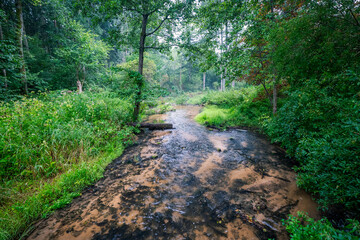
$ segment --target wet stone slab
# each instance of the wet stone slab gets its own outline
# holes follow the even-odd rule
[[[200,111],[200,107],[182,106],[175,111],[164,115],[158,115],[159,119],[174,124],[174,130],[148,132],[139,136],[138,143],[126,149],[123,155],[108,166],[103,179],[88,189],[69,206],[56,212],[48,218],[38,223],[35,230],[27,239],[269,239],[288,239],[288,235],[281,223],[281,219],[298,211],[307,211],[313,218],[318,218],[317,206],[308,194],[297,188],[294,173],[282,150],[271,144],[263,137],[250,131],[234,130],[224,132],[210,131],[194,122],[193,118]]]

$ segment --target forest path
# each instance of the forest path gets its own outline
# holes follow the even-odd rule
[[[306,211],[313,217],[318,218],[317,206],[308,194],[297,188],[294,173],[282,150],[271,144],[263,136],[245,130],[211,131],[193,121],[193,117],[200,111],[200,107],[192,106],[178,106],[176,111],[161,115],[153,115],[150,120],[161,119],[174,124],[175,129],[166,131],[156,131],[145,133],[139,136],[138,143],[126,149],[121,157],[113,161],[107,168],[103,179],[83,192],[82,196],[74,200],[72,204],[39,223],[29,239],[209,239],[288,239],[285,228],[281,225],[281,219],[286,218],[289,213],[294,214],[298,211]]]

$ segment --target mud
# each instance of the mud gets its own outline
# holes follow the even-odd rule
[[[121,157],[113,161],[107,168],[103,179],[83,192],[82,196],[74,200],[72,204],[37,224],[35,231],[27,239],[270,239],[288,239],[288,235],[281,223],[281,219],[286,218],[289,213],[293,214],[297,211],[307,211],[312,218],[319,218],[317,206],[308,194],[297,188],[295,181],[296,177],[282,150],[271,144],[263,137],[255,133],[243,130],[219,131],[210,131],[194,122],[192,118],[201,110],[197,106],[178,107],[175,112],[157,116],[161,119],[174,124],[174,130],[146,132],[139,136],[138,143],[128,148]]]

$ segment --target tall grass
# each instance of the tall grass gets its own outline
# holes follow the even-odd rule
[[[0,154],[1,160],[0,179],[10,179],[14,177],[26,179],[33,179],[45,177],[50,177],[66,168],[66,165],[80,162],[89,157],[94,156],[103,150],[108,140],[116,139],[121,142],[124,137],[121,129],[130,118],[132,106],[126,101],[115,98],[108,92],[93,94],[69,94],[62,96],[43,95],[42,99],[34,98],[25,99],[12,103],[1,103],[0,108]]]
[[[0,239],[15,239],[36,219],[70,202],[72,198],[79,195],[83,187],[88,185],[101,177],[104,168],[112,159],[121,154],[125,143],[129,142],[134,129],[126,125],[131,119],[133,106],[127,101],[120,99],[111,92],[102,91],[97,93],[71,94],[54,93],[42,95],[38,98],[27,98],[11,103],[0,103]]]
[[[217,106],[209,106],[204,108],[202,112],[195,117],[195,121],[196,121],[201,124],[209,126],[213,126],[220,127],[226,125],[227,122],[229,118],[229,110],[225,109],[218,108]]]

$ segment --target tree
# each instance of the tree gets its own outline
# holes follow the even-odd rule
[[[144,61],[144,51],[151,48],[158,49],[164,48],[164,46],[159,46],[158,38],[157,34],[162,31],[167,24],[167,31],[164,31],[163,38],[171,38],[172,33],[169,25],[187,14],[184,13],[189,12],[192,0],[181,1],[181,0],[174,1],[170,0],[144,0],[140,1],[132,0],[98,0],[96,1],[87,2],[85,12],[94,17],[98,22],[100,21],[94,14],[96,10],[106,15],[106,19],[112,19],[116,26],[118,27],[118,31],[113,31],[113,37],[116,36],[124,43],[128,43],[132,47],[138,50],[138,72],[143,75]],[[142,99],[142,89],[143,83],[139,83],[135,99],[135,106],[133,116],[134,122],[138,121],[140,106]],[[152,39],[153,45],[146,45],[146,40],[151,37]],[[126,25],[126,28],[118,26],[122,24],[122,26]],[[123,35],[124,31],[130,31]],[[125,23],[119,20],[125,20]],[[130,15],[132,19],[128,19]],[[122,40],[119,38],[126,38]]]
[[[86,72],[93,73],[99,68],[105,65],[105,62],[108,57],[109,51],[109,46],[102,41],[96,39],[97,35],[86,31],[79,23],[70,20],[67,24],[67,28],[69,29],[68,34],[62,40],[65,47],[57,49],[56,53],[57,57],[64,60],[69,66],[68,70],[73,72],[73,77],[75,74],[76,80],[76,85],[79,93],[81,93],[83,89],[83,86],[86,80]]]

